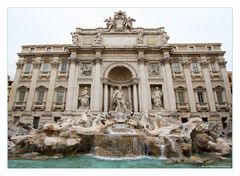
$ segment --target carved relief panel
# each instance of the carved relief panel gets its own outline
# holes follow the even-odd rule
[[[81,63],[80,66],[80,76],[91,76],[92,72],[92,64],[90,63]]]
[[[148,68],[149,72],[149,76],[152,77],[160,77],[160,68],[158,63],[149,63]]]

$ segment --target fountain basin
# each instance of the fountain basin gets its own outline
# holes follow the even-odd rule
[[[93,151],[94,154],[98,156],[111,157],[130,157],[147,155],[148,146],[146,143],[145,137],[141,135],[126,135],[128,134],[120,135],[105,135],[99,134],[101,135],[95,135],[95,141]]]

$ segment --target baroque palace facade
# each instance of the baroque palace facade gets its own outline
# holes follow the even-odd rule
[[[88,109],[92,113],[108,113],[115,110],[119,92],[123,92],[118,102],[124,101],[123,106],[133,114],[144,112],[155,113],[179,113],[183,123],[194,117],[199,117],[210,123],[217,124],[219,129],[225,128],[227,119],[231,119],[231,111],[232,99],[224,55],[226,51],[221,51],[221,43],[168,43],[169,37],[163,27],[157,28],[133,28],[132,24],[135,20],[127,16],[125,12],[120,11],[115,13],[114,17],[106,19],[107,28],[86,29],[78,28],[72,33],[72,44],[36,45],[22,45],[22,51],[18,53],[19,59],[17,63],[17,68],[9,99],[8,111],[9,119],[15,121],[19,120],[32,123],[35,128],[46,121],[56,121],[61,118],[73,118],[78,117]]]

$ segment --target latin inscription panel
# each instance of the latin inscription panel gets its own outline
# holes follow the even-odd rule
[[[136,36],[103,36],[103,45],[106,47],[126,47],[135,46],[136,44]]]

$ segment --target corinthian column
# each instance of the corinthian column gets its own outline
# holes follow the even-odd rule
[[[70,60],[70,67],[69,74],[68,87],[67,91],[66,104],[66,111],[70,111],[69,112],[73,110],[72,107],[73,109],[74,97],[74,91],[76,71],[76,64],[77,60],[76,55],[75,57],[71,57],[69,58]]]
[[[170,64],[170,56],[168,52],[164,52],[164,59],[163,59],[165,74],[164,72],[165,76],[164,78],[166,79],[164,81],[166,86],[167,86],[166,90],[168,91],[168,97],[169,107],[169,111],[176,111],[176,102],[174,90],[172,75]]]
[[[24,66],[24,64],[20,59],[20,61],[16,63],[17,67],[16,73],[14,79],[14,80],[12,84],[12,88],[10,94],[8,106],[8,110],[11,111],[15,100],[16,98],[17,92],[17,88],[19,80],[20,80],[21,72]]]
[[[132,99],[131,90],[131,86],[129,84],[128,89],[128,96],[129,102],[132,106]]]
[[[219,63],[219,65],[221,73],[223,80],[225,91],[226,95],[226,99],[229,105],[231,106],[232,102],[232,97],[231,93],[230,84],[228,78],[228,74],[226,68],[226,62],[224,62],[224,58],[219,58],[222,60]]]
[[[133,86],[133,104],[134,112],[138,112],[138,99],[137,90],[137,86],[135,83]]]
[[[196,106],[195,99],[192,82],[190,68],[190,63],[188,62],[183,62],[182,64],[184,71],[185,78],[187,87],[188,101],[189,99],[190,111],[192,112],[196,112]]]
[[[53,62],[51,64],[51,73],[49,85],[48,94],[46,104],[46,111],[51,111],[51,109],[53,101],[54,93],[55,83],[57,75],[57,72],[58,68],[57,70],[58,64],[58,57],[54,57],[53,60]]]
[[[144,61],[145,62],[143,58],[141,58],[139,59],[140,75],[140,96],[141,94],[140,99],[140,110],[146,112],[148,112],[149,108],[148,109],[149,105],[149,96],[150,92],[147,91],[147,86],[149,86],[146,79],[146,74],[145,65]]]
[[[102,92],[101,75],[100,69],[101,65],[100,66],[101,62],[101,58],[100,57],[96,57],[94,61],[95,65],[93,80],[93,85],[92,89],[93,89],[91,96],[92,108],[90,109],[97,112],[101,112],[102,110],[101,106],[102,106],[101,99],[102,101]]]
[[[201,65],[204,77],[207,93],[209,102],[210,110],[210,111],[215,112],[216,110],[215,102],[214,98],[214,94],[213,92],[211,80],[209,70],[209,64],[206,60],[206,57],[201,57],[201,61],[202,59]]]
[[[106,83],[104,86],[104,112],[108,112],[108,86]]]
[[[39,71],[41,67],[41,63],[40,62],[41,58],[39,57],[37,58],[36,59],[35,63],[33,63],[32,79],[31,80],[29,92],[27,100],[26,111],[31,111],[32,106],[35,96],[34,97],[36,87],[37,79],[38,81]]]

